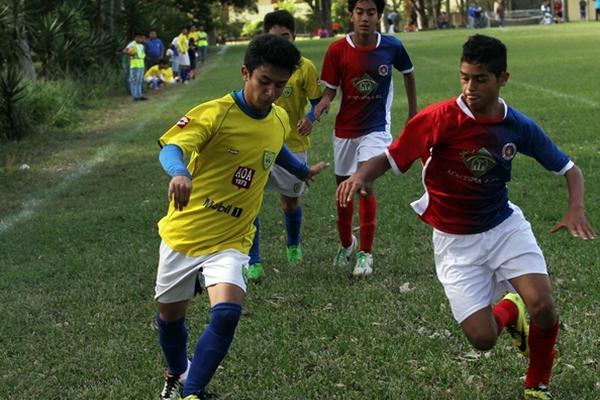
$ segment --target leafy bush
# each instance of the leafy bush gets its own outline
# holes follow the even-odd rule
[[[30,114],[34,114],[38,127],[44,126],[53,127],[64,127],[76,119],[76,114],[78,105],[79,91],[78,85],[75,81],[68,79],[58,81],[52,80],[40,80],[31,82],[28,86],[28,95],[26,101],[24,101],[23,108],[30,110]]]
[[[14,68],[10,67],[0,73],[0,134],[10,140],[17,140],[21,138],[29,127],[29,125],[24,113],[23,101],[27,96],[26,86],[21,75]]]
[[[262,33],[263,28],[262,27],[262,20],[257,21],[245,23],[243,27],[242,32],[241,32],[243,36],[252,37],[253,37],[261,33]]]

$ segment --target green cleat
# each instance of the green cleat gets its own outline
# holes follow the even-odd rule
[[[360,250],[357,254],[357,261],[353,271],[353,276],[370,276],[373,272],[373,258],[372,254]]]
[[[524,398],[530,400],[534,399],[541,400],[550,400],[553,398],[547,386],[543,385],[540,385],[534,388],[525,388],[524,393]]]
[[[252,281],[258,282],[259,281],[265,277],[265,275],[263,267],[261,263],[256,263],[254,264],[248,265],[244,267],[244,275],[246,276],[247,280]]]
[[[302,260],[302,249],[300,245],[291,245],[287,246],[287,259],[290,264],[299,264]]]
[[[521,297],[516,293],[508,293],[502,298],[510,301],[516,305],[518,310],[518,317],[516,325],[507,327],[508,332],[512,338],[513,342],[517,348],[523,355],[527,356],[529,350],[528,346],[529,324],[526,314],[526,307]]]

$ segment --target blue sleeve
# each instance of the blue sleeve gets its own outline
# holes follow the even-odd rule
[[[570,166],[570,160],[568,156],[556,146],[556,145],[540,127],[532,120],[525,116],[516,114],[523,124],[523,128],[524,139],[518,149],[522,153],[535,159],[546,169],[562,176]]]
[[[181,149],[176,145],[168,144],[162,148],[159,154],[159,160],[163,168],[171,177],[180,176],[185,176],[191,179],[193,179],[187,168],[184,161],[183,157],[183,153]]]
[[[309,170],[307,163],[297,158],[287,147],[288,146],[283,145],[282,149],[277,156],[275,163],[283,168],[300,180],[304,180],[308,174]]]
[[[414,69],[412,62],[405,48],[400,40],[393,38],[395,42],[395,48],[396,50],[394,59],[393,64],[396,69],[404,74],[412,72]]]
[[[316,105],[320,102],[321,98],[320,96],[319,98],[315,99],[309,99],[311,105],[311,109],[310,110],[306,115],[306,117],[308,117],[311,122],[314,122],[316,119],[314,111]]]

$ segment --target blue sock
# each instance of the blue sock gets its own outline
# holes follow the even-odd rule
[[[290,213],[284,212],[285,220],[287,231],[287,245],[300,245],[300,238],[302,219],[302,208],[298,207],[295,212]]]
[[[213,376],[219,365],[227,353],[234,336],[235,330],[241,316],[242,310],[242,306],[234,303],[217,303],[211,310],[211,321],[204,331],[197,343],[188,376],[183,391],[183,397],[195,393],[204,392],[207,385]]]
[[[250,258],[249,263],[250,265],[258,263],[261,263],[260,250],[260,222],[258,217],[255,218],[254,223],[256,230],[254,237],[252,246],[249,252],[249,256]]]
[[[157,313],[156,319],[159,335],[159,342],[167,362],[169,374],[174,375],[179,375],[185,372],[188,366],[187,349],[187,344],[188,332],[185,323],[185,317],[175,321],[163,321]]]

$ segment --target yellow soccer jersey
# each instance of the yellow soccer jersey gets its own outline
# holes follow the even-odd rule
[[[282,107],[287,111],[292,132],[285,144],[294,152],[300,152],[310,148],[310,142],[308,137],[299,135],[296,128],[298,121],[306,114],[305,107],[308,99],[317,99],[322,96],[322,91],[319,85],[319,75],[313,62],[302,56],[301,66],[293,73],[286,86],[282,94],[276,102],[276,104]]]
[[[192,176],[193,187],[189,203],[182,211],[176,211],[171,201],[167,215],[158,222],[160,236],[172,249],[190,256],[197,256],[227,249],[236,249],[247,254],[251,246],[255,230],[253,222],[261,207],[264,189],[276,157],[289,133],[290,129],[287,114],[282,108],[274,105],[266,117],[259,119],[251,117],[242,110],[232,94],[202,104],[193,109],[159,139],[160,145],[173,144],[179,146],[185,155],[192,155],[187,168]]]
[[[161,69],[158,64],[157,64],[148,69],[144,75],[144,78],[148,78],[153,77],[161,78],[162,77],[165,82],[169,83],[173,82],[173,72],[171,68],[172,67],[166,67],[168,68]]]

